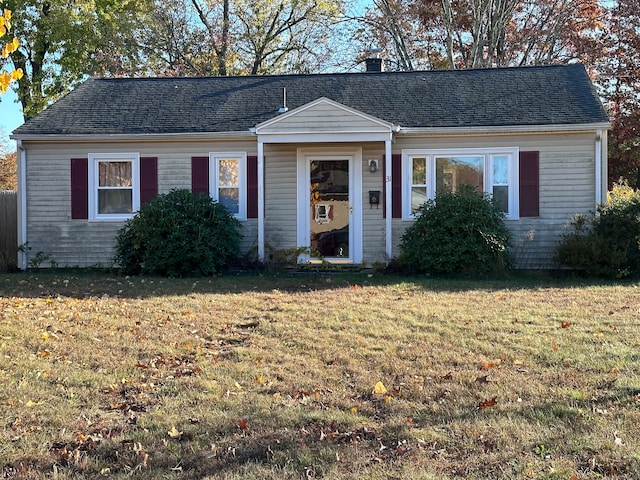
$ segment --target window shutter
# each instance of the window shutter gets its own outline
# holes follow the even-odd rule
[[[402,218],[402,154],[392,154],[392,194],[392,218]],[[383,218],[386,218],[386,191],[387,182],[386,181],[386,157],[383,155],[383,188],[381,201],[383,205]]]
[[[247,218],[258,218],[258,156],[247,156]]]
[[[402,218],[402,154],[393,154],[392,157],[392,218]]]
[[[142,205],[151,201],[158,195],[158,178],[157,157],[140,157],[140,204]]]
[[[192,191],[194,194],[203,193],[209,195],[209,157],[192,157]]]
[[[75,158],[71,160],[71,219],[88,219],[88,158]]]
[[[519,155],[519,210],[520,217],[539,217],[539,151],[521,151]]]

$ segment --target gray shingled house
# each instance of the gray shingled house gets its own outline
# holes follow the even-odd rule
[[[32,251],[45,253],[62,266],[108,265],[112,261],[115,232],[144,204],[158,194],[180,187],[207,193],[228,207],[243,224],[243,249],[255,249],[259,257],[268,261],[271,250],[313,246],[328,262],[362,264],[385,263],[397,255],[400,238],[420,205],[440,191],[451,190],[466,182],[492,194],[500,203],[514,237],[513,249],[520,267],[551,268],[553,251],[567,221],[576,213],[587,213],[606,198],[608,117],[582,64],[555,66],[456,71],[394,72],[272,76],[261,77],[90,79],[12,133],[19,147],[19,243],[28,243]],[[316,261],[303,254],[299,262]],[[26,267],[29,260],[24,255],[19,265]]]

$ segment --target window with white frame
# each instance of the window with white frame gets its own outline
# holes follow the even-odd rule
[[[507,219],[518,219],[518,177],[517,164],[518,148],[488,149],[477,149],[417,150],[403,150],[403,185],[407,186],[403,191],[403,218],[408,219],[414,218],[417,211],[428,199],[434,199],[438,193],[458,191],[462,185],[470,185],[493,196]]]
[[[210,153],[210,171],[213,173],[210,176],[210,191],[213,199],[223,205],[237,218],[243,220],[247,218],[246,201],[246,153],[242,152],[236,152],[232,153],[224,152],[222,153]]]
[[[89,175],[89,216],[90,220],[115,221],[121,221],[131,218],[139,208],[140,204],[139,159],[139,153],[94,153],[89,155],[88,171]]]

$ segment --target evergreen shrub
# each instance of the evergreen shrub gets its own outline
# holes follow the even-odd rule
[[[416,220],[404,233],[400,247],[400,263],[406,267],[423,273],[442,274],[478,274],[503,272],[512,264],[508,248],[511,235],[504,222],[504,215],[495,201],[488,195],[477,192],[475,187],[464,185],[458,191],[438,194],[434,200],[428,200],[418,211]]]
[[[125,274],[150,274],[175,277],[194,276],[207,276],[215,273],[238,257],[241,237],[239,221],[222,205],[213,201],[209,196],[203,194],[195,195],[187,189],[181,189],[160,195],[150,202],[142,206],[137,214],[125,224],[116,236],[116,253],[115,260]]]

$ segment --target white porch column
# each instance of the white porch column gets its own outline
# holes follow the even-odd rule
[[[257,188],[258,200],[258,236],[257,243],[258,251],[257,255],[260,262],[264,262],[265,256],[264,220],[264,213],[265,209],[264,204],[264,143],[261,141],[258,142],[257,163],[257,173],[258,177],[257,182],[258,190]]]
[[[393,220],[392,215],[392,158],[391,139],[385,140],[385,176],[384,180],[385,184],[385,198],[386,224],[385,223],[386,260],[387,264],[391,261],[393,249],[392,238],[392,224]]]

